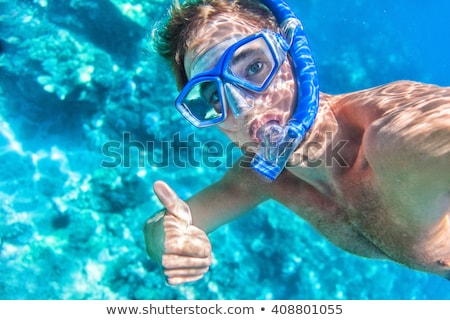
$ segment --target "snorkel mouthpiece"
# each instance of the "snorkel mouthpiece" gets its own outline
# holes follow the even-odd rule
[[[275,180],[288,163],[289,159],[303,139],[305,135],[295,126],[288,125],[286,126],[282,126],[277,122],[271,122],[259,128],[257,135],[261,142],[261,147],[255,155],[251,163],[252,167],[261,174],[270,180]]]
[[[314,121],[317,114],[319,103],[319,90],[317,74],[308,43],[302,25],[285,1],[279,0],[261,0],[273,13],[284,32],[287,39],[292,39],[292,43],[289,52],[291,56],[295,71],[298,93],[298,99],[297,106],[291,118],[285,126],[281,126],[277,121],[271,122],[264,125],[258,130],[257,135],[261,142],[261,146],[255,155],[251,162],[251,166],[258,172],[267,178],[272,181],[276,179],[288,163],[289,159],[301,143]]]

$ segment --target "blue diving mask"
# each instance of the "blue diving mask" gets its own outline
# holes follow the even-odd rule
[[[228,108],[237,119],[252,107],[252,101],[251,92],[258,93],[266,90],[289,53],[294,67],[297,85],[298,95],[297,105],[291,118],[284,126],[274,121],[268,123],[258,130],[262,141],[260,147],[251,162],[251,166],[258,172],[270,180],[275,180],[285,167],[291,156],[301,143],[316,118],[319,104],[319,89],[316,69],[302,25],[285,1],[281,0],[260,0],[272,11],[278,22],[282,35],[268,30],[264,30],[238,41],[226,49],[219,61],[214,67],[193,77],[182,90],[176,101],[176,107],[187,120],[197,127],[205,127],[218,124],[226,120]]]
[[[264,30],[244,38],[233,44],[225,51],[216,65],[211,69],[195,76],[188,82],[179,95],[175,103],[176,107],[187,120],[197,127],[205,127],[215,125],[225,121],[227,114],[227,109],[231,110],[236,118],[240,117],[253,107],[251,92],[259,93],[265,91],[277,73],[286,58],[290,45],[281,35],[269,30]]]

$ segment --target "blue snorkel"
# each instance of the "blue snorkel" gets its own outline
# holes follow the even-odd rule
[[[303,27],[300,21],[285,1],[281,0],[261,0],[261,2],[271,10],[288,39],[292,37],[292,44],[289,52],[294,66],[298,89],[298,99],[297,106],[292,116],[286,125],[282,127],[278,122],[265,124],[260,130],[261,135],[262,145],[251,161],[251,166],[257,171],[272,181],[276,179],[286,165],[289,159],[301,143],[314,122],[318,111],[319,103],[319,87],[317,73],[308,43],[307,39],[304,33]]]

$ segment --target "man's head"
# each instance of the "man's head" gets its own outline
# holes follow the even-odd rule
[[[176,78],[177,84],[180,89],[192,78],[213,68],[222,57],[228,48],[240,40],[266,29],[278,32],[277,22],[271,12],[257,1],[245,0],[236,1],[228,0],[189,0],[182,5],[173,6],[168,20],[156,34],[156,42],[159,53],[171,63]],[[262,92],[251,92],[236,85],[239,97],[250,102],[252,107],[250,112],[241,117],[229,116],[233,113],[228,111],[228,116],[219,128],[233,141],[240,146],[250,141],[258,141],[257,130],[267,122],[274,121],[285,124],[290,117],[296,100],[295,78],[289,59],[285,59],[268,87]],[[233,92],[226,97],[228,106],[233,103]]]
[[[160,28],[155,30],[154,37],[154,41],[159,54],[169,61],[173,69],[178,88],[181,89],[188,81],[184,64],[186,52],[196,46],[210,46],[223,34],[234,35],[241,28],[247,29],[251,28],[260,30],[265,29],[277,30],[277,25],[276,20],[270,11],[256,0],[187,0],[181,6],[178,1],[171,7],[168,19],[162,24]],[[235,17],[234,21],[230,21],[230,17]]]

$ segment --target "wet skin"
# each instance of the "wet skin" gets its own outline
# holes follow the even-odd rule
[[[352,93],[332,96],[321,92],[320,112],[305,140],[291,159],[291,163],[275,182],[267,183],[256,172],[237,163],[219,182],[210,186],[185,202],[162,181],[155,183],[154,190],[166,209],[147,221],[144,230],[149,256],[161,263],[168,282],[174,284],[200,279],[211,265],[211,247],[207,233],[238,217],[267,199],[275,199],[307,221],[325,237],[346,251],[365,257],[391,260],[411,268],[450,278],[450,89],[408,81],[399,81],[379,87]],[[242,118],[236,119],[230,114],[220,128],[230,139],[240,145],[256,140],[255,129],[272,118],[284,124],[291,114],[296,98],[292,70],[287,60],[267,91],[258,95],[255,107]],[[211,39],[191,44],[185,63],[189,78],[210,67],[204,63],[200,67],[197,63],[205,52],[232,37],[238,39],[258,31],[256,26],[236,23],[237,19],[227,19],[227,32],[220,32],[220,21],[206,29],[196,30],[197,39]],[[210,57],[211,63],[220,58],[220,49]],[[228,29],[233,23],[237,24],[233,30]],[[214,37],[209,36],[215,30]]]

